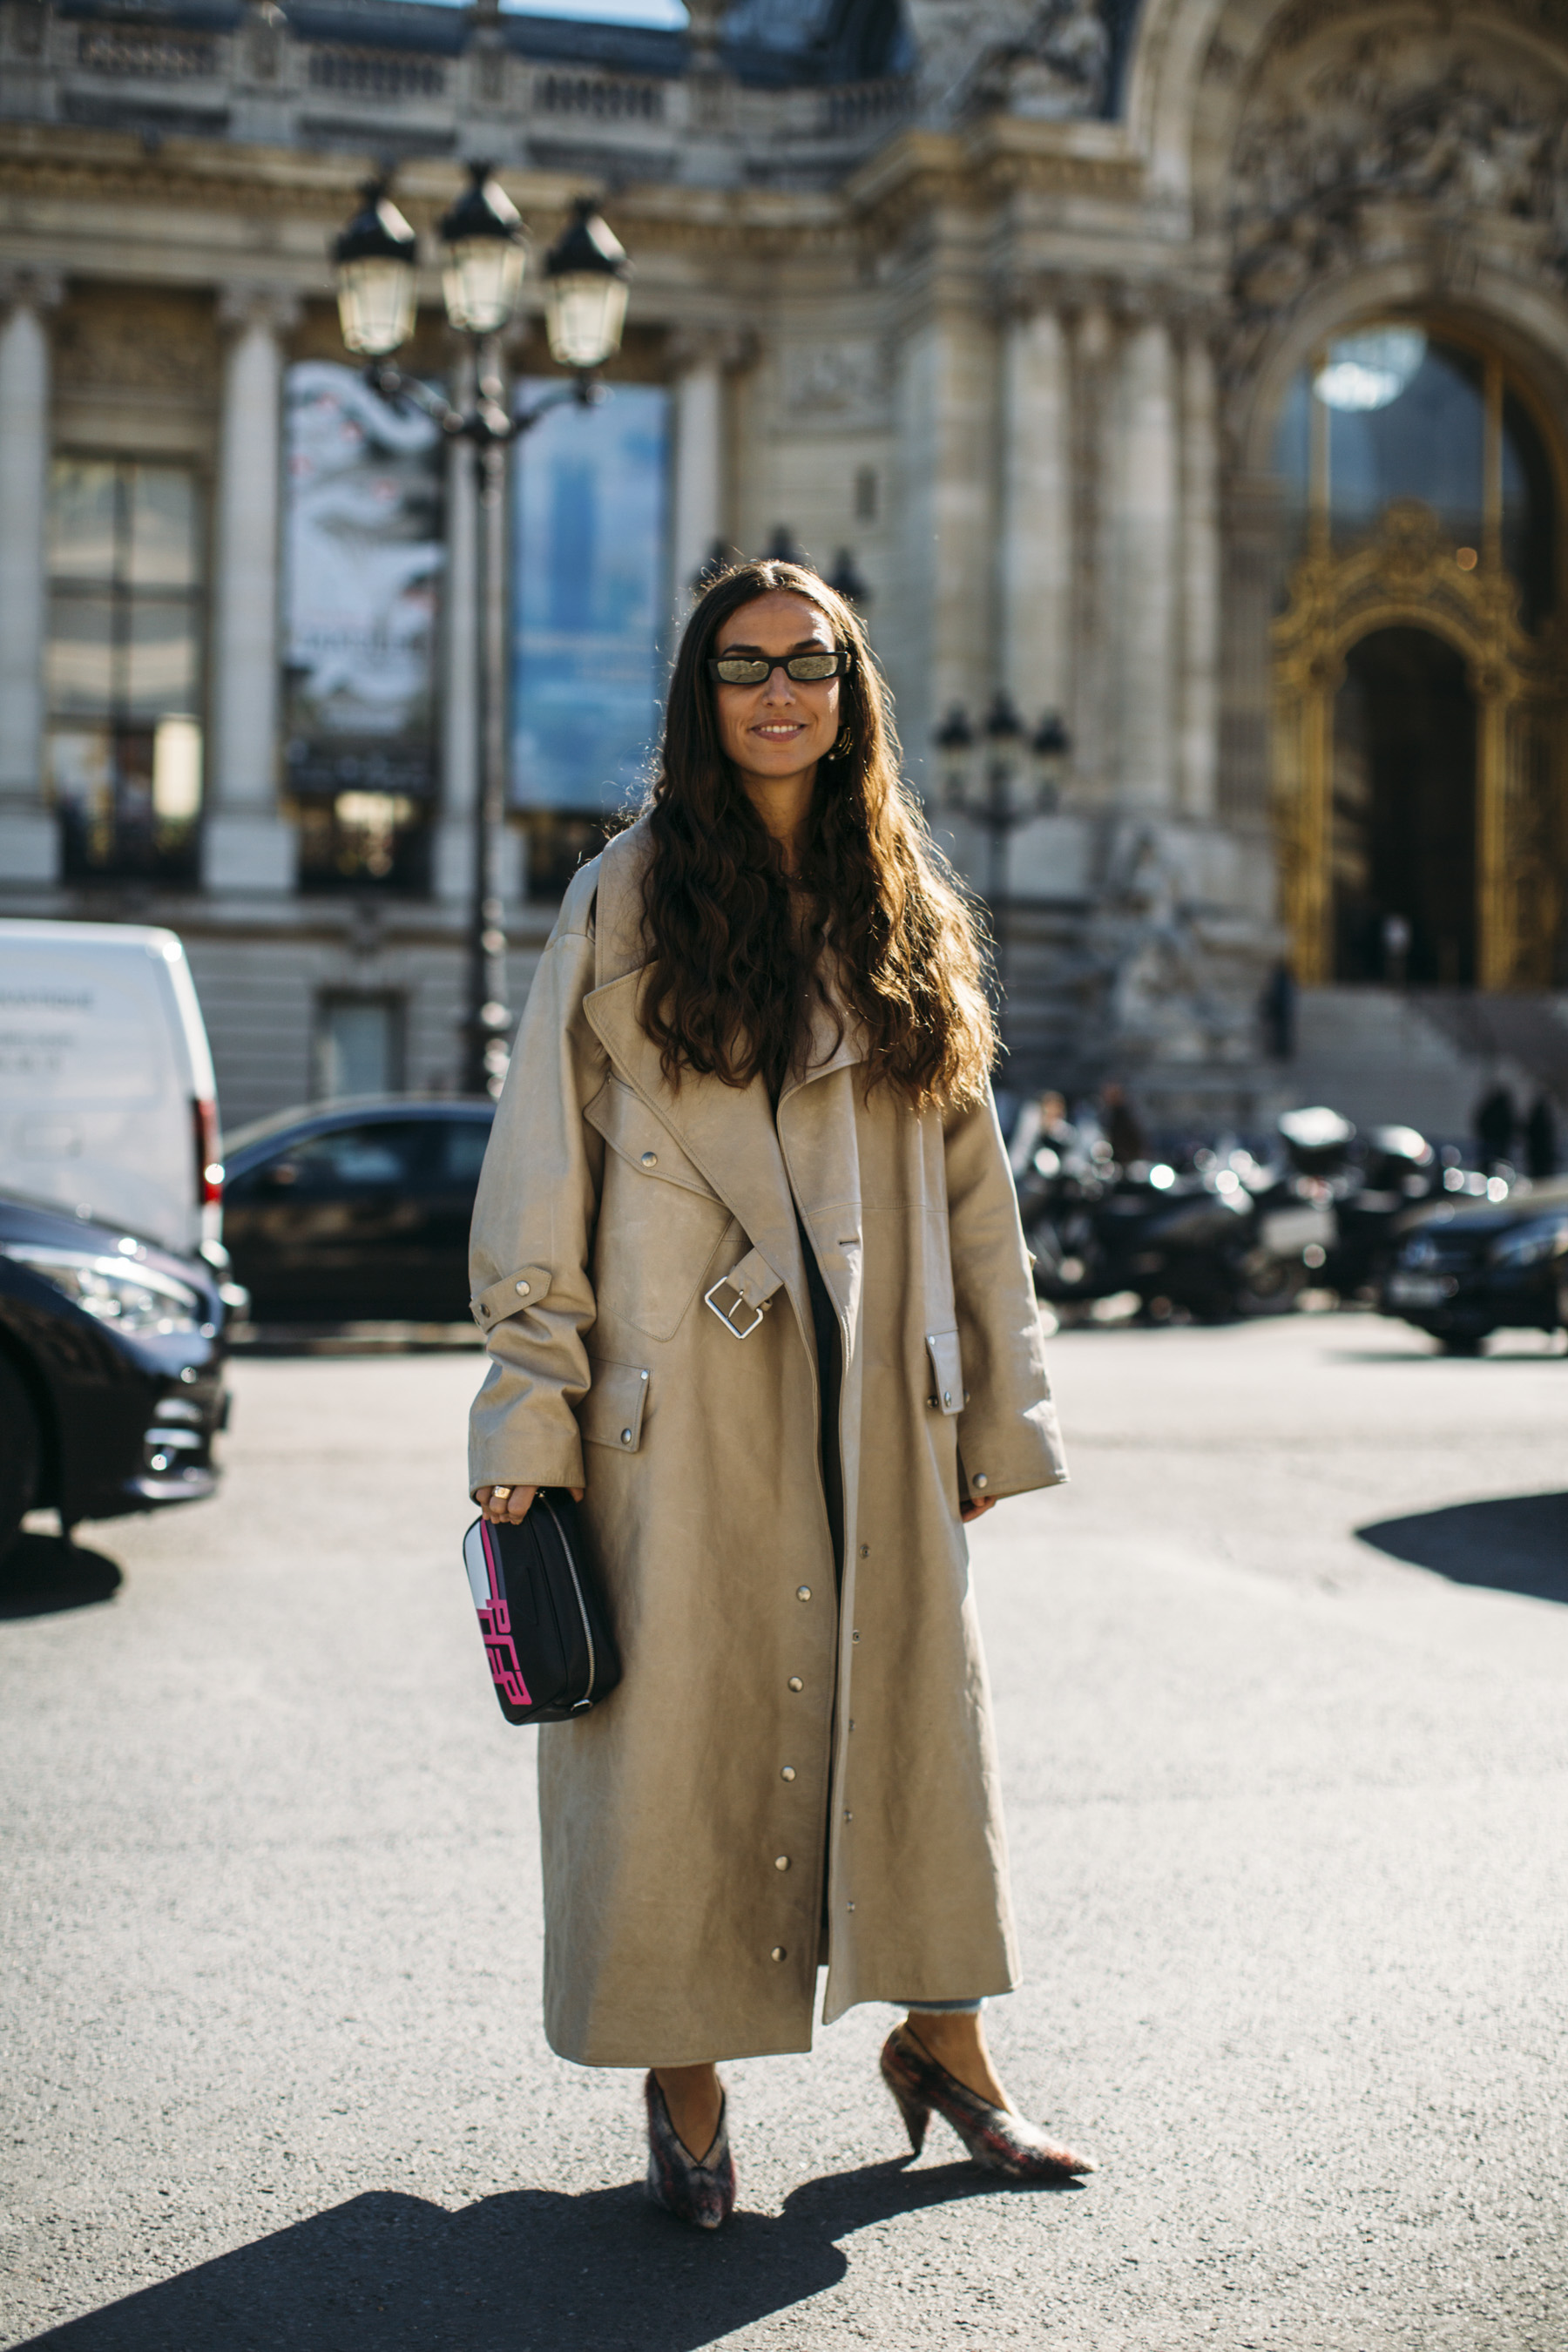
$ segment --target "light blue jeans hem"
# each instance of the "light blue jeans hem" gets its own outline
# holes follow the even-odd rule
[[[897,2004],[911,2014],[979,2014],[984,2005],[982,1999],[936,2001],[910,2001]]]

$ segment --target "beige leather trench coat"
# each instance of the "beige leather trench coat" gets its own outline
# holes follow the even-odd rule
[[[829,1966],[824,2019],[862,2001],[973,1998],[1011,1989],[1018,1973],[987,1685],[959,1509],[963,1486],[999,1499],[1064,1477],[1015,1193],[993,1107],[921,1116],[887,1087],[867,1097],[852,1031],[773,1105],[761,1079],[743,1090],[688,1074],[672,1088],[641,1025],[640,883],[647,840],[639,824],[575,877],[533,982],[482,1173],[472,1229],[472,1303],[491,1358],[471,1421],[470,1481],[585,1486],[585,1513],[624,1658],[624,1681],[600,1709],[538,1734],[546,1934],[545,2031],[558,2054],[594,2066],[668,2064],[809,2048],[818,1955]],[[796,1204],[840,1318],[845,1556],[840,1602],[819,1461],[815,1343]]]

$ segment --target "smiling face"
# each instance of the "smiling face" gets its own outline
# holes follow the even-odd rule
[[[722,751],[743,779],[774,785],[810,771],[831,751],[839,730],[840,679],[798,683],[775,667],[763,685],[736,687],[718,683],[712,688]],[[817,648],[832,649],[836,642],[828,618],[805,597],[777,590],[739,607],[719,628],[712,654],[756,653],[774,661]]]

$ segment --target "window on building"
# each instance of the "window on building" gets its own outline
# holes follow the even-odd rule
[[[429,833],[426,803],[409,796],[382,792],[353,791],[327,796],[310,796],[300,802],[300,885],[302,891],[341,890],[350,887],[388,887],[417,893],[427,889]]]
[[[52,467],[49,502],[49,614],[47,671],[49,778],[65,835],[65,871],[73,878],[195,879],[203,787],[201,499],[194,469],[185,465],[66,456]]]
[[[1550,461],[1534,419],[1497,359],[1402,320],[1356,330],[1333,342],[1294,381],[1281,414],[1275,459],[1286,490],[1288,551],[1292,562],[1306,551],[1316,514],[1336,555],[1367,540],[1397,500],[1416,500],[1434,515],[1460,570],[1472,572],[1493,554],[1520,588],[1521,619],[1534,630],[1555,606],[1555,509]]]
[[[319,1001],[316,1036],[316,1095],[326,1099],[400,1092],[403,1082],[404,1005],[397,996],[329,992]]]
[[[437,646],[444,562],[443,446],[439,428],[411,403],[396,408],[375,394],[357,371],[337,362],[308,359],[288,369],[284,401],[288,480],[283,596],[285,770],[300,814],[301,887],[312,890],[353,887],[417,892],[428,887],[427,832],[437,778]]]
[[[617,383],[602,406],[564,405],[551,415],[520,446],[514,478],[511,801],[525,816],[529,843],[529,894],[535,898],[557,898],[579,860],[603,845],[604,824],[636,793],[657,740],[665,672],[668,585],[667,503],[668,393],[659,386]],[[521,389],[528,399],[547,387],[532,380]]]

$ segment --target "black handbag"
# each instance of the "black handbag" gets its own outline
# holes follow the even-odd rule
[[[464,1560],[499,1704],[508,1723],[521,1725],[560,1721],[585,1714],[616,1686],[621,1677],[620,1661],[590,1563],[577,1508],[564,1488],[542,1488],[521,1522],[475,1520],[464,1537]]]

